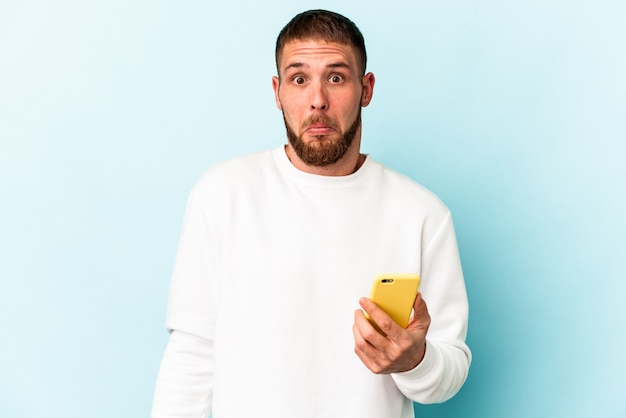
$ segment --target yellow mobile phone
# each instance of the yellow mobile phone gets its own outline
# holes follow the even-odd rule
[[[420,276],[412,273],[396,273],[394,274],[382,274],[377,276],[373,281],[370,293],[370,299],[393,319],[401,327],[406,328],[408,324],[420,281]],[[375,326],[379,332],[381,331],[376,325],[369,315],[365,314],[366,318]]]

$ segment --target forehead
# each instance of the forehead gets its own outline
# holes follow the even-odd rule
[[[323,65],[332,65],[341,64],[353,69],[357,68],[356,51],[351,45],[310,39],[308,40],[296,40],[288,42],[284,47],[280,58],[279,67],[281,72],[290,67],[297,65],[301,66],[312,65],[319,63]]]

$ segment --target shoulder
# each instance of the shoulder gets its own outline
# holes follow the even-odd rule
[[[451,225],[452,217],[450,210],[437,195],[411,178],[383,165],[379,165],[380,177],[383,182],[378,199],[392,217],[402,223],[405,230],[419,230],[425,247],[446,225]]]
[[[272,170],[273,164],[272,154],[270,150],[264,151],[237,157],[217,163],[206,170],[194,186],[193,191],[197,193],[216,192],[231,189],[238,186],[249,185],[253,185],[263,181],[269,171]]]
[[[382,184],[380,188],[386,199],[392,199],[413,207],[418,207],[427,212],[448,213],[449,211],[447,207],[436,194],[408,176],[388,167],[376,162],[373,163],[379,167],[377,167]]]
[[[217,163],[206,170],[201,177],[198,183],[209,182],[215,178],[229,177],[227,178],[250,175],[266,169],[268,165],[272,164],[272,151],[266,150],[259,152],[237,157]]]

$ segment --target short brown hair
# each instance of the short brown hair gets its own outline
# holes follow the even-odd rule
[[[280,76],[279,62],[282,57],[282,53],[285,45],[291,41],[298,40],[323,40],[329,42],[334,42],[354,47],[357,53],[357,58],[361,66],[362,74],[365,74],[367,58],[364,39],[362,34],[356,25],[349,19],[337,13],[324,10],[309,10],[295,16],[281,31],[277,39],[275,55],[277,70]]]

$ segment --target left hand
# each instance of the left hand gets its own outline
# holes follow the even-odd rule
[[[403,372],[415,368],[422,360],[425,354],[426,346],[426,335],[431,321],[426,304],[418,292],[413,307],[414,313],[406,329],[402,328],[391,319],[387,314],[368,298],[362,298],[358,301],[362,307],[386,335],[379,333],[365,317],[362,310],[356,310],[354,320],[353,331],[355,342],[355,352],[368,369],[377,374],[383,374]]]

